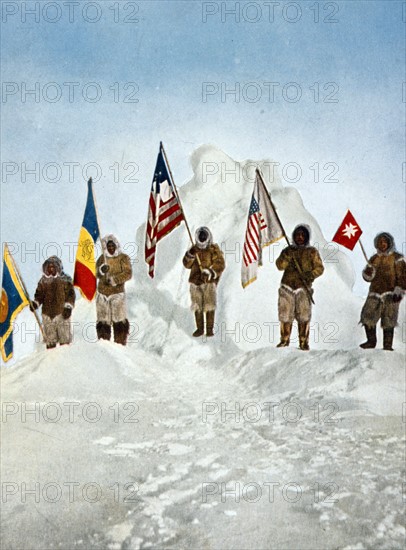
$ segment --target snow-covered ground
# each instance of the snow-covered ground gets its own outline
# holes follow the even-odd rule
[[[329,245],[295,189],[282,187],[276,180],[269,188],[288,231],[298,222],[310,223],[326,265],[326,272],[315,284],[315,302],[309,353],[298,350],[294,340],[289,349],[275,349],[278,339],[276,301],[280,275],[272,262],[283,245],[272,247],[256,282],[243,291],[240,284],[240,250],[253,183],[231,177],[223,181],[218,173],[202,182],[203,163],[232,163],[231,158],[209,146],[198,149],[192,158],[194,178],[180,190],[186,213],[193,226],[208,225],[226,252],[227,269],[220,284],[216,336],[212,339],[192,339],[193,319],[189,307],[187,275],[180,260],[189,243],[182,227],[159,244],[156,280],[150,281],[143,261],[134,264],[134,280],[128,286],[128,302],[132,331],[127,348],[107,342],[94,342],[94,305],[79,300],[74,312],[75,336],[73,345],[47,351],[39,344],[35,352],[1,371],[2,405],[2,549],[92,548],[97,549],[288,549],[398,549],[405,547],[405,337],[405,308],[403,304],[393,353],[357,348],[364,335],[357,323],[362,302],[352,294],[353,274],[349,257]],[[144,226],[137,231],[137,242],[142,250]]]

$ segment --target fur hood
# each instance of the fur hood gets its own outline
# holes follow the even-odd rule
[[[72,284],[73,282],[71,277],[64,272],[62,261],[59,257],[55,256],[51,256],[44,262],[42,268],[44,276],[47,279],[53,278],[60,277],[64,280]],[[56,267],[57,274],[53,277],[47,274],[46,270],[47,270],[49,263],[53,263]]]
[[[101,240],[102,244],[103,253],[105,257],[109,258],[110,257],[116,257],[122,253],[121,247],[119,242],[115,236],[111,234],[107,235]],[[107,243],[110,241],[114,242],[116,249],[113,255],[109,254],[108,250],[107,249]]]
[[[377,250],[378,255],[387,255],[397,250],[396,249],[394,239],[392,235],[390,233],[386,232],[380,232],[382,233],[378,233],[374,239],[374,245]],[[381,237],[385,238],[389,244],[388,251],[384,252],[379,251],[377,246],[378,242]]]
[[[51,256],[43,263],[42,268],[43,273],[46,278],[55,278],[62,275],[63,270],[62,261],[56,256]],[[56,269],[56,273],[55,276],[48,275],[47,271],[48,267],[51,263],[55,265]]]
[[[205,249],[209,247],[213,242],[213,238],[211,232],[208,227],[204,226],[201,226],[196,230],[195,235],[196,246],[201,249]],[[204,233],[208,236],[204,239],[200,238],[202,237],[201,233]]]
[[[301,248],[309,246],[311,235],[311,231],[310,227],[306,224],[298,224],[294,229],[292,233],[292,246],[297,247],[299,246],[297,245],[296,245],[294,237],[296,233],[299,229],[303,231],[305,234],[305,241],[304,245],[301,246]]]

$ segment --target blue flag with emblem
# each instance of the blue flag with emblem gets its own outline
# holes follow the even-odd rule
[[[15,266],[6,243],[4,249],[2,282],[0,312],[0,341],[1,353],[4,361],[8,361],[13,355],[13,323],[18,314],[25,306],[29,305],[29,301],[26,296],[15,268]]]

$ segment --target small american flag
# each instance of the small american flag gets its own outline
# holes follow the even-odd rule
[[[259,260],[259,256],[261,248],[261,231],[267,227],[267,226],[259,209],[259,205],[253,195],[252,197],[250,207],[243,251],[243,260],[246,266]]]
[[[241,278],[243,289],[257,279],[258,265],[261,265],[262,248],[275,242],[283,237],[284,233],[274,209],[268,192],[257,170],[255,183],[250,205],[243,250],[243,258],[241,272]]]
[[[152,279],[154,275],[156,248],[158,242],[180,224],[184,219],[183,212],[174,189],[174,185],[171,180],[167,166],[164,158],[162,144],[160,144],[160,148],[155,169],[150,196],[146,234],[145,247],[145,260],[149,267],[149,274]]]

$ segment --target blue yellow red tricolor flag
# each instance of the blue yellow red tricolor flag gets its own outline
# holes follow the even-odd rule
[[[88,192],[85,212],[79,238],[74,271],[74,285],[80,289],[82,295],[89,301],[93,300],[96,292],[96,269],[95,244],[100,235],[100,233],[92,187],[92,179],[90,178],[88,182]]]
[[[0,344],[2,357],[5,362],[9,360],[13,355],[13,323],[18,314],[25,306],[29,305],[29,301],[25,293],[19,278],[9,250],[6,243],[4,247],[2,285],[1,293],[0,316]]]

